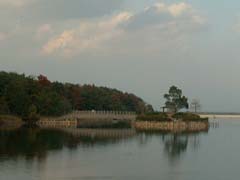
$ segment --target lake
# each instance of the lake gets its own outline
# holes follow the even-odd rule
[[[164,132],[158,132],[146,133],[140,132],[124,134],[119,134],[110,133],[109,135],[103,132],[101,136],[85,134],[74,136],[62,130],[40,129],[29,129],[5,130],[0,130],[0,179],[5,180],[104,180],[164,180],[235,180],[239,178],[240,150],[240,120],[214,120],[219,122],[219,127],[215,128],[211,127],[208,132],[175,134]]]

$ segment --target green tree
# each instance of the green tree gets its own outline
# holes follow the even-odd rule
[[[4,97],[0,97],[0,114],[8,114],[9,112],[8,104],[7,103]]]
[[[33,76],[26,76],[23,74],[9,73],[0,70],[0,113],[7,113],[20,116],[26,118],[29,114],[29,109],[32,109],[31,105],[35,105],[39,114],[43,116],[59,116],[68,113],[72,110],[99,110],[122,111],[134,111],[138,113],[151,112],[153,108],[149,105],[148,105],[140,98],[136,96],[136,95],[105,87],[98,87],[94,85],[83,85],[67,83],[51,82],[46,76],[42,75],[37,77]]]
[[[165,106],[171,111],[176,113],[177,112],[180,110],[186,108],[187,110],[189,106],[187,97],[183,96],[182,94],[182,90],[178,88],[175,86],[171,86],[167,95],[166,93],[164,96],[165,100],[166,98]]]
[[[28,110],[28,114],[26,118],[23,119],[29,124],[35,124],[39,119],[40,118],[38,113],[37,112],[37,107],[36,106],[32,104],[29,108]]]

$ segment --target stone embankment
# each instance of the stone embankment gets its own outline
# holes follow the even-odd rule
[[[134,122],[136,118],[136,114],[133,112],[113,111],[74,111],[71,113],[63,116],[57,117],[41,117],[37,124],[41,127],[64,127],[68,128],[79,127],[83,128],[84,126],[85,128],[92,127],[101,127],[114,125],[118,124],[126,126],[127,126],[128,123],[130,127],[133,122]]]
[[[37,126],[38,125],[43,128],[61,128],[59,127],[66,128],[76,128],[77,126],[77,120],[65,120],[67,119],[62,120],[57,118],[49,117],[43,117],[37,122]]]
[[[21,118],[15,116],[7,115],[0,115],[0,129],[13,129],[21,127],[24,123],[21,119]]]
[[[190,131],[196,132],[201,131],[207,131],[209,128],[209,123],[207,122],[187,122],[183,121],[171,122],[156,122],[140,121],[136,121],[135,124],[135,129],[141,131],[171,131],[175,132]]]

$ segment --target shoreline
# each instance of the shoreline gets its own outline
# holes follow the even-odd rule
[[[183,121],[159,122],[155,121],[148,122],[150,121],[136,121],[134,125],[134,128],[138,131],[164,131],[177,132],[181,132],[188,131],[195,132],[208,131],[209,127],[209,122],[207,121],[197,122],[191,121],[189,122]]]
[[[21,120],[22,119],[18,117],[13,115],[0,115],[0,129],[15,129],[20,127],[25,123]]]
[[[239,119],[240,121],[240,114],[199,114],[201,118],[217,119],[227,119],[225,120],[230,119]]]

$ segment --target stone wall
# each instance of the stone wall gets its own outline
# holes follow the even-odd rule
[[[40,127],[56,127],[71,128],[76,128],[77,126],[77,120],[67,119],[61,120],[57,118],[47,117],[43,117],[45,118],[41,118],[37,123]]]
[[[147,131],[147,130],[152,131],[162,130],[163,131],[177,131],[175,132],[182,131],[191,131],[195,132],[200,131],[207,131],[209,128],[209,123],[207,122],[186,122],[182,121],[172,122],[154,122],[140,121],[136,121],[134,124],[136,130]]]
[[[118,111],[73,111],[72,113],[62,116],[53,118],[51,117],[42,117],[38,123],[39,127],[99,127],[115,125],[121,123],[125,123],[130,125],[130,127],[135,120],[136,118],[136,113],[132,112]]]

